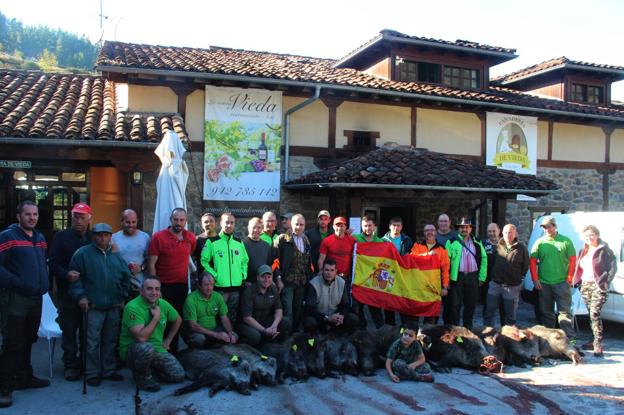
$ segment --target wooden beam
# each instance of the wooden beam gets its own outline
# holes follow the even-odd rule
[[[552,120],[548,120],[548,133],[547,154],[547,160],[552,160],[553,140],[553,134],[554,124]]]
[[[479,112],[474,114],[479,118],[480,122],[481,132],[480,130],[481,135],[481,139],[480,160],[481,164],[486,165],[486,156],[487,134],[486,113],[484,112]]]
[[[410,142],[413,147],[417,147],[417,107],[411,107],[411,113],[410,138]]]

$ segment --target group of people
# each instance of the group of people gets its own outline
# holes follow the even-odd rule
[[[602,329],[599,310],[606,298],[608,283],[614,274],[614,257],[594,226],[586,228],[586,244],[577,261],[571,240],[557,233],[555,220],[549,216],[541,222],[546,234],[529,251],[518,240],[515,225],[506,223],[501,233],[496,223],[488,226],[488,240],[481,241],[473,235],[469,218],[460,218],[452,231],[450,217],[442,213],[435,223],[424,225],[422,240],[415,242],[403,232],[403,221],[398,217],[391,218],[388,233],[379,238],[374,217],[363,217],[359,234],[348,229],[346,217],[332,217],[326,209],[318,212],[316,225],[306,230],[306,218],[299,213],[280,216],[281,232],[274,211],[249,219],[246,238],[235,237],[236,217],[229,211],[218,216],[206,211],[201,218],[202,233],[198,235],[186,230],[187,212],[179,207],[171,212],[169,227],[150,236],[137,228],[137,213],[130,209],[123,211],[120,231],[113,233],[109,223],[91,224],[92,210],[85,202],[72,207],[70,227],[55,234],[49,251],[44,237],[36,229],[38,209],[34,202],[24,201],[17,208],[17,223],[0,233],[0,311],[3,343],[0,358],[0,406],[11,406],[13,390],[48,386],[50,381],[34,377],[30,360],[31,346],[36,340],[41,313],[42,295],[51,290],[59,311],[65,380],[76,381],[83,375],[90,386],[124,379],[117,371],[123,362],[131,369],[138,388],[152,392],[161,388],[157,380],[179,383],[185,374],[177,358],[179,334],[188,347],[200,348],[239,342],[256,345],[262,342],[278,341],[296,330],[348,333],[366,326],[364,307],[350,296],[353,251],[355,243],[390,242],[400,255],[438,255],[444,323],[471,328],[480,293],[484,303],[484,323],[493,326],[498,313],[502,324],[516,324],[516,314],[524,275],[529,268],[538,291],[543,324],[554,328],[556,302],[559,325],[573,338],[570,320],[570,285],[581,283],[583,296],[590,310],[594,340],[591,345],[596,355],[602,354]],[[374,326],[401,323],[407,329],[388,353],[387,369],[392,380],[409,379],[428,380],[429,369],[413,342],[420,317],[367,306]],[[189,270],[193,272],[194,289],[189,295]],[[427,317],[425,323],[438,323],[438,317]]]

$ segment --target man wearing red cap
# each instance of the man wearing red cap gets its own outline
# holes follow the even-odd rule
[[[355,243],[355,239],[346,233],[347,227],[347,220],[343,217],[336,217],[333,222],[334,234],[328,236],[321,242],[319,258],[317,264],[319,270],[322,270],[323,265],[326,258],[331,258],[335,260],[338,275],[343,277],[347,282],[350,281],[353,247]]]
[[[82,365],[79,356],[77,333],[81,326],[81,311],[76,302],[69,293],[69,285],[80,278],[80,273],[69,269],[69,263],[74,253],[81,247],[91,243],[91,236],[89,230],[92,214],[91,208],[85,203],[75,203],[71,211],[71,224],[69,228],[58,232],[54,235],[49,255],[49,265],[56,282],[56,295],[59,315],[58,320],[62,333],[63,364],[65,368],[64,375],[66,380],[75,381],[80,379]]]

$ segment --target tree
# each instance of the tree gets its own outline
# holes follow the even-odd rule
[[[58,61],[56,55],[48,50],[49,49],[44,49],[42,53],[37,62],[39,66],[44,71],[51,71],[58,67]]]

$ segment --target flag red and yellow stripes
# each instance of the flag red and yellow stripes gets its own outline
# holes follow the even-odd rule
[[[354,254],[354,267],[352,293],[354,298],[361,303],[414,316],[436,316],[440,315],[441,293],[440,264],[438,255],[406,255],[401,257],[391,242],[357,243]]]

